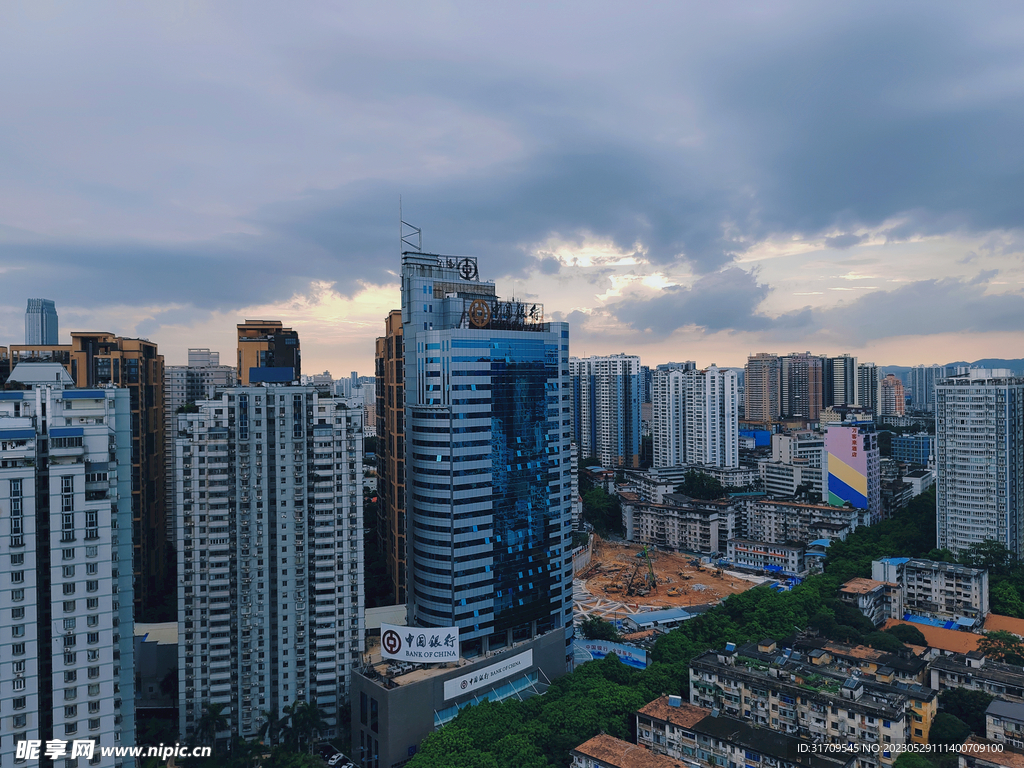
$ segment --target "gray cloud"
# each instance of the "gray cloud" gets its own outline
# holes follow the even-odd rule
[[[883,291],[871,292],[852,302],[825,310],[809,310],[783,315],[774,322],[774,331],[782,337],[790,336],[794,330],[807,333],[822,331],[846,336],[856,343],[895,337],[964,332],[1024,331],[1024,295],[1013,293],[988,295],[984,284],[975,280],[944,279],[916,281],[889,292]]]
[[[757,308],[767,295],[770,287],[758,283],[755,275],[733,266],[724,270],[701,277],[690,288],[671,286],[663,289],[653,298],[629,297],[610,306],[611,313],[619,320],[638,330],[651,331],[659,335],[667,335],[680,327],[697,326],[710,332],[725,331],[758,331],[771,327],[772,321],[767,317],[757,313]]]

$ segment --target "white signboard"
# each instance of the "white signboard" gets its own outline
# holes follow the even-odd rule
[[[520,654],[503,660],[497,663],[456,678],[444,681],[444,693],[445,701],[478,689],[489,687],[496,682],[529,668],[533,662],[533,653],[531,649]]]
[[[418,628],[393,625],[381,623],[381,658],[422,663],[454,661],[459,659],[459,627],[435,628]]]

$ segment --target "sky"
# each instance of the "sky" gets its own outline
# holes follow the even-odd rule
[[[497,281],[499,293],[543,302],[548,319],[570,321],[572,355],[630,352],[652,365],[674,359],[739,366],[755,351],[849,353],[885,366],[1024,356],[1024,10],[1020,3],[611,2],[302,2],[65,3],[35,0],[0,5],[0,344],[23,342],[26,298],[55,299],[64,343],[72,330],[102,330],[156,340],[168,364],[184,364],[188,347],[211,347],[232,361],[235,324],[245,318],[279,319],[300,332],[304,372],[373,373],[373,343],[389,310],[399,306],[399,214],[423,231],[424,251],[478,257],[482,277]]]

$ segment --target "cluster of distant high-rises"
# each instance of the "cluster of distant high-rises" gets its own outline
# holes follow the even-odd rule
[[[900,377],[851,356],[755,353],[742,369],[684,362],[645,366],[635,354],[570,357],[569,325],[546,320],[542,305],[500,298],[494,283],[480,279],[476,259],[403,252],[401,308],[389,313],[376,346],[375,377],[302,375],[299,334],[275,319],[239,322],[235,360],[227,366],[207,347],[189,349],[187,365],[166,366],[154,343],[103,332],[71,332],[69,344],[59,344],[56,307],[47,299],[28,300],[25,343],[0,350],[0,590],[0,764],[12,762],[15,741],[82,736],[130,744],[145,703],[133,636],[135,623],[161,618],[177,629],[177,722],[181,739],[195,738],[210,704],[226,718],[216,743],[259,736],[266,721],[298,702],[312,702],[323,712],[322,737],[337,735],[350,700],[353,748],[364,765],[395,765],[410,756],[421,738],[471,702],[537,693],[571,666],[575,460],[629,473],[624,500],[627,531],[649,543],[722,556],[755,551],[759,535],[777,545],[771,557],[792,558],[791,535],[832,537],[882,518],[898,483],[882,465],[875,423],[934,423],[934,432],[892,438],[892,455],[919,468],[906,479],[919,494],[935,474],[939,546],[959,552],[990,538],[1024,555],[1024,381],[1008,371],[919,366]],[[363,561],[364,438],[376,436],[376,529],[398,610],[382,619],[409,625],[407,636],[384,630],[367,650]],[[671,492],[693,470],[763,494],[740,502],[693,504]],[[396,661],[394,648],[426,649],[448,641],[461,662],[423,668]],[[674,514],[674,545],[655,529]]]

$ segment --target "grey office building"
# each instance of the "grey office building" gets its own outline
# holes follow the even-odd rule
[[[25,318],[25,345],[58,345],[58,316],[55,308],[55,304],[52,300],[37,298],[28,300]]]

